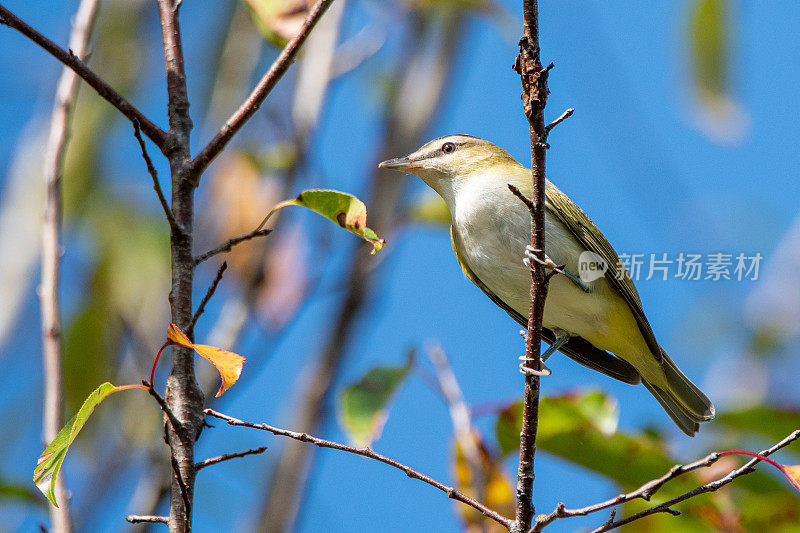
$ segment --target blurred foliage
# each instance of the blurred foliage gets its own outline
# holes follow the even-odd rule
[[[265,39],[276,47],[282,47],[297,34],[314,2],[307,0],[243,0],[249,8],[253,20]]]
[[[369,446],[378,439],[388,416],[390,402],[397,389],[408,375],[411,368],[412,361],[410,357],[405,365],[397,367],[382,367],[371,369],[357,382],[344,389],[339,399],[339,417],[344,428],[347,432],[349,440],[359,447]]]
[[[731,59],[730,1],[726,0],[694,0],[688,23],[688,42],[692,77],[691,81],[699,108],[693,117],[700,129],[716,142],[727,143],[740,140],[748,129],[748,115],[731,93],[730,69]]]
[[[449,226],[451,223],[451,215],[449,209],[443,199],[437,194],[425,193],[416,199],[408,209],[408,219],[413,222],[419,222],[428,224]]]
[[[466,495],[484,503],[490,508],[505,516],[513,516],[515,507],[515,487],[500,461],[490,451],[486,446],[481,435],[477,430],[473,430],[472,436],[477,444],[479,465],[472,465],[467,459],[464,451],[458,441],[454,442],[454,476],[458,489]],[[504,527],[493,520],[487,518],[477,510],[473,508],[457,502],[456,506],[459,511],[466,531],[471,532],[487,531],[492,532],[503,532],[507,531]],[[478,472],[474,471],[477,466]]]
[[[725,426],[738,434],[755,435],[760,435],[764,443],[773,443],[782,439],[792,432],[800,427],[800,410],[781,408],[770,406],[755,406],[750,408],[721,412],[715,419],[715,424]],[[800,455],[800,449],[789,446],[786,450]]]
[[[729,90],[728,59],[728,39],[727,0],[696,0],[690,19],[690,39],[693,63],[692,63],[694,78],[698,91],[710,98],[719,97],[726,94]]]

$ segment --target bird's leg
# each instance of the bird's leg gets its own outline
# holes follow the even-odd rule
[[[554,329],[554,333],[556,336],[554,340],[550,345],[548,349],[540,356],[543,363],[554,353],[558,350],[570,339],[570,335],[562,330]]]
[[[528,376],[529,375],[546,376],[551,374],[551,372],[548,368],[544,366],[544,362],[554,353],[558,350],[570,339],[570,335],[562,330],[554,330],[555,338],[548,348],[540,357],[542,369],[537,371],[529,368],[525,365],[530,361],[526,356],[519,357],[520,362],[520,372],[524,375]],[[520,330],[520,334],[524,336],[526,335],[526,330]]]
[[[546,254],[544,260],[539,259],[536,253],[540,252],[528,244],[525,249],[523,263],[529,268],[531,268],[531,261],[535,261],[543,265],[547,269],[552,271],[548,274],[551,276],[557,273],[565,276],[569,279],[583,291],[587,293],[591,293],[591,287],[576,276],[565,270],[565,265],[556,265]]]

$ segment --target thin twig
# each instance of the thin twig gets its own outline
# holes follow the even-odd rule
[[[717,480],[701,486],[662,503],[617,521],[610,521],[595,529],[591,533],[600,533],[611,530],[656,513],[666,513],[675,514],[679,512],[671,509],[672,506],[683,501],[701,494],[715,491],[739,477],[754,472],[753,468],[761,459],[753,458],[740,468],[733,470],[727,475]],[[768,456],[800,438],[800,430],[796,430],[770,448],[760,452],[761,456]]]
[[[180,433],[185,430],[184,426],[176,416],[166,402],[154,388],[151,384],[144,380],[141,382],[147,389],[148,393],[156,400],[160,407],[167,417],[176,433]]]
[[[267,450],[267,446],[259,447],[238,452],[228,453],[204,460],[194,464],[195,471],[198,471],[202,469],[231,459],[244,457],[250,455],[260,454]]]
[[[194,328],[198,320],[203,313],[207,304],[215,292],[227,268],[227,262],[223,261],[218,270],[215,277],[197,308],[187,329],[186,333],[189,338],[193,340]]]
[[[313,444],[318,447],[334,449],[373,459],[403,471],[407,476],[424,482],[446,493],[449,498],[459,501],[476,509],[488,517],[508,528],[512,521],[452,487],[446,485],[408,466],[374,451],[369,448],[359,448],[315,437],[305,433],[300,433],[264,424],[246,422],[210,409],[205,409],[204,414],[224,420],[230,425],[245,427],[267,431],[275,435],[287,437],[299,441]]]
[[[309,13],[301,28],[293,39],[289,41],[280,54],[244,102],[223,125],[215,136],[197,155],[191,162],[193,174],[198,180],[201,173],[222,150],[236,133],[251,117],[287,70],[313,28],[334,0],[318,0]]]
[[[62,192],[61,184],[64,158],[68,142],[72,112],[79,86],[79,78],[65,66],[59,78],[52,115],[48,142],[44,158],[45,202],[42,227],[42,257],[40,289],[44,396],[43,407],[43,435],[45,442],[49,443],[56,437],[63,423],[63,376],[61,330],[61,308],[59,295],[61,250]],[[97,16],[99,0],[82,0],[77,10],[70,38],[70,46],[76,56],[82,58],[87,55],[89,42]],[[55,484],[55,495],[61,506],[48,506],[53,533],[68,533],[72,530],[69,503],[63,477],[57,477]]]
[[[157,172],[147,151],[145,143],[141,135],[140,127],[138,120],[133,120],[134,134],[140,146],[143,158],[146,164],[147,171],[151,175],[153,182],[153,188],[156,193],[165,215],[168,222],[173,231],[180,232],[184,230],[177,223],[174,218],[171,210],[165,197],[158,178]]]
[[[0,4],[0,24],[4,24],[18,31],[27,37],[77,74],[102,97],[115,107],[126,117],[130,120],[139,122],[144,133],[149,138],[164,152],[167,142],[167,133],[157,126],[92,70],[75,54],[64,50],[17,17],[4,6]]]
[[[165,516],[145,515],[129,515],[125,518],[127,522],[134,524],[141,523],[162,523],[167,524],[169,519]]]
[[[559,503],[554,511],[547,515],[539,515],[534,526],[530,531],[534,533],[538,532],[557,519],[578,516],[583,516],[640,498],[647,501],[667,482],[678,477],[682,474],[713,465],[721,456],[716,452],[687,465],[674,465],[667,473],[660,477],[649,481],[633,491],[619,495],[606,501],[581,508],[573,509],[566,509],[563,503]]]
[[[272,231],[272,229],[258,229],[248,233],[232,238],[216,248],[202,254],[194,259],[194,266],[195,266],[214,256],[231,250],[236,245],[240,243],[257,237],[269,235]]]
[[[571,116],[575,112],[574,108],[569,108],[563,112],[560,116],[545,127],[546,132],[549,133],[552,129],[565,120]]]
[[[429,347],[426,352],[435,369],[440,390],[448,406],[456,440],[466,459],[469,466],[473,473],[473,485],[476,490],[475,494],[478,500],[485,500],[486,478],[481,459],[481,453],[478,440],[474,431],[470,410],[465,401],[456,377],[441,346],[437,344]]]
[[[547,130],[544,123],[544,110],[548,94],[547,75],[551,66],[543,68],[540,59],[538,13],[538,0],[523,0],[524,35],[520,42],[520,52],[514,64],[515,70],[521,76],[523,108],[529,123],[531,162],[532,195],[530,199],[516,193],[529,209],[531,220],[531,248],[537,261],[531,263],[530,274],[529,310],[523,367],[525,378],[522,425],[517,478],[515,519],[511,528],[512,533],[521,533],[529,529],[535,512],[533,501],[534,462],[538,421],[539,397],[539,374],[543,366],[540,356],[542,322],[549,278],[544,270],[545,228],[545,151],[547,147]]]

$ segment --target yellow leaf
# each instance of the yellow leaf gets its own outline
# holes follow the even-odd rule
[[[217,369],[222,379],[222,383],[220,388],[216,395],[218,397],[227,390],[237,381],[240,376],[243,365],[246,359],[238,354],[212,346],[194,344],[189,339],[174,323],[169,323],[167,334],[169,340],[174,343],[185,347],[190,348],[213,364]]]
[[[785,465],[784,468],[785,473],[794,487],[800,492],[800,465]]]
[[[235,353],[211,346],[195,344],[193,349],[200,355],[205,358],[215,366],[221,375],[222,383],[220,388],[216,395],[218,397],[232,386],[239,379],[245,358]]]

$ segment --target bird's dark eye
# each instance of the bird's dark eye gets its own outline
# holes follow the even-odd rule
[[[447,142],[442,145],[441,149],[443,153],[450,153],[455,151],[457,146],[453,143],[451,142]]]

